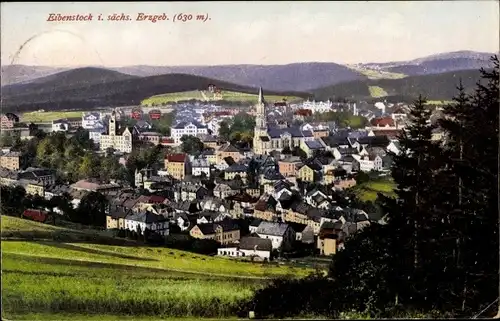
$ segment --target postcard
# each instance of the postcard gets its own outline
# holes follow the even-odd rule
[[[459,318],[500,317],[499,173],[499,1],[246,1],[138,2],[5,2],[1,3],[0,192],[2,271],[2,320],[133,320]]]

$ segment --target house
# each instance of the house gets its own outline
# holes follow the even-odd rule
[[[278,203],[275,198],[267,194],[263,194],[259,200],[255,205],[254,210],[254,217],[267,221],[275,222],[278,218],[278,214],[276,210],[276,207]]]
[[[201,176],[210,177],[210,165],[209,161],[205,158],[195,158],[191,163],[192,175],[195,176]]]
[[[162,141],[161,140],[164,136],[160,133],[156,132],[146,129],[147,130],[142,129],[138,129],[138,140],[156,145],[160,145]]]
[[[343,243],[342,228],[343,224],[339,221],[334,223],[330,222],[325,222],[321,227],[317,240],[317,248],[321,254],[326,256],[336,254],[340,244]]]
[[[312,206],[317,208],[328,209],[331,207],[331,204],[328,196],[319,190],[318,189],[314,189],[307,193],[305,199],[308,204]]]
[[[111,193],[119,190],[122,188],[121,184],[104,182],[96,179],[87,179],[89,180],[82,179],[69,186],[75,190],[83,190],[91,192],[99,192],[103,194]]]
[[[298,172],[297,177],[299,179],[306,182],[313,182],[317,181],[321,179],[321,172],[322,168],[320,164],[315,163],[317,162],[310,161],[312,162],[308,162],[301,167]]]
[[[198,184],[184,183],[179,185],[174,193],[174,198],[176,202],[183,201],[188,201],[201,200],[208,195],[208,190],[203,186]]]
[[[222,213],[210,211],[204,211],[202,212],[197,214],[196,224],[203,224],[220,222],[229,217],[226,213]]]
[[[19,117],[16,115],[12,113],[1,114],[0,119],[1,127],[2,129],[13,128],[15,124],[19,122]]]
[[[280,249],[287,250],[291,249],[292,244],[295,239],[295,233],[293,230],[288,224],[284,223],[268,222],[264,221],[259,224],[256,233],[260,238],[270,239],[272,243],[272,249]]]
[[[131,213],[125,217],[125,229],[132,231],[138,231],[140,230],[142,234],[147,229],[160,235],[164,236],[169,235],[169,223],[167,219],[163,216],[154,214],[150,212],[142,212],[140,213]]]
[[[60,119],[56,120],[53,120],[52,123],[51,131],[54,132],[66,132],[70,129],[70,125],[68,121],[64,119]]]
[[[197,224],[188,232],[193,238],[206,239],[212,239],[222,244],[229,244],[234,242],[240,239],[240,228],[232,219],[227,219],[220,222],[215,223],[201,224]]]
[[[313,140],[306,140],[301,142],[300,148],[306,153],[308,157],[312,157],[317,152],[326,150],[326,149],[325,145],[321,139],[316,138]]]
[[[10,151],[8,152],[0,155],[0,167],[6,168],[10,170],[19,170],[22,164],[21,163],[21,153],[19,152]]]
[[[243,237],[238,242],[237,246],[233,246],[223,247],[218,249],[218,255],[221,256],[235,257],[253,259],[259,259],[265,261],[271,261],[272,244],[271,240],[267,239],[263,239],[258,237]]]
[[[183,213],[181,213],[176,216],[175,222],[180,229],[182,231],[186,231],[188,230],[197,224],[197,218],[199,218],[195,215],[190,215]]]
[[[278,161],[279,172],[285,177],[292,177],[296,176],[298,170],[302,164],[300,157],[296,156],[292,156]]]
[[[213,192],[215,197],[222,199],[224,199],[231,195],[237,194],[240,191],[231,188],[228,183],[218,183],[215,187]]]
[[[226,143],[226,144],[222,146],[217,150],[216,151],[217,163],[221,163],[223,162],[225,158],[230,157],[234,160],[235,163],[239,163],[244,157],[243,153],[237,148],[233,145],[229,143]]]
[[[55,175],[56,171],[51,169],[41,168],[28,167],[26,170],[22,171],[17,174],[17,180],[25,180],[42,182],[44,186],[53,185],[55,181],[56,176]]]
[[[132,213],[133,212],[129,209],[122,207],[114,207],[106,216],[106,229],[125,229],[125,219],[128,215]]]
[[[205,148],[212,148],[214,149],[218,147],[218,138],[212,135],[208,135],[202,135],[199,137],[202,142],[203,143]],[[208,126],[210,130],[210,125],[208,125]]]
[[[169,174],[173,177],[178,180],[183,180],[186,175],[190,174],[191,170],[190,165],[189,158],[186,154],[180,153],[182,154],[171,154],[166,156],[165,161],[165,168]]]
[[[262,221],[261,219],[253,219],[249,226],[249,230],[250,234],[256,233],[258,227]]]
[[[27,209],[23,212],[22,217],[23,218],[28,218],[34,221],[41,222],[45,222],[49,215],[48,212],[37,209]]]
[[[347,171],[344,169],[340,167],[334,169],[326,171],[323,177],[323,184],[325,185],[329,185],[333,184],[337,181],[343,179],[347,177]]]
[[[296,241],[299,241],[303,243],[309,244],[313,244],[314,242],[314,232],[313,228],[309,225],[302,224],[293,222],[287,222],[287,224],[291,226],[291,227],[294,231],[296,236]]]
[[[237,176],[237,175],[244,181],[246,181],[247,173],[247,166],[242,164],[237,164],[235,163],[224,170],[224,179],[229,181],[230,180],[234,180]]]
[[[397,155],[401,152],[401,147],[398,141],[391,141],[387,147],[386,150],[389,152],[391,152]]]
[[[181,144],[181,138],[186,135],[187,136],[195,136],[204,135],[208,134],[208,130],[207,126],[205,126],[195,121],[190,122],[181,122],[177,124],[171,128],[171,136],[174,140],[176,144]]]

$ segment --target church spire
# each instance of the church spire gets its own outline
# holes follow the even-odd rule
[[[260,104],[264,103],[264,99],[262,87],[259,88],[259,92],[258,103]]]

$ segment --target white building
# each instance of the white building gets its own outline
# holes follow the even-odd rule
[[[169,223],[167,219],[161,215],[154,214],[150,212],[145,212],[141,213],[135,213],[128,215],[125,219],[125,229],[132,231],[137,231],[139,227],[142,234],[146,228],[153,232],[157,233],[164,236],[169,235]]]
[[[198,159],[193,159],[191,163],[192,173],[193,176],[202,176],[202,173],[204,173],[208,179],[209,176],[210,178],[210,165],[207,159],[205,158],[196,158]]]
[[[208,134],[208,130],[207,126],[202,125],[198,122],[194,121],[192,122],[182,122],[178,124],[171,128],[171,136],[176,144],[180,144],[182,136],[186,135],[189,136],[193,136],[204,135]]]
[[[64,120],[53,120],[52,123],[52,132],[60,132],[64,131],[65,132],[69,130],[70,126],[68,121]]]
[[[273,249],[278,249],[282,248],[285,249],[289,249],[295,239],[295,233],[291,227],[287,224],[283,223],[278,223],[262,221],[257,229],[256,233],[260,238],[269,239],[271,240]]]
[[[239,244],[236,246],[221,248],[218,249],[218,255],[220,256],[248,258],[257,258],[269,261],[271,258],[271,253],[273,248],[272,243],[269,239],[264,239],[257,237],[245,237],[240,239]]]
[[[302,103],[302,109],[306,109],[311,110],[312,113],[322,113],[327,112],[332,110],[333,103],[329,100],[325,102],[321,101],[320,102],[312,101],[312,102],[308,100]]]
[[[101,114],[96,112],[91,112],[89,113],[84,113],[82,116],[82,128],[89,130],[90,130],[98,128],[103,128],[104,126],[103,122],[103,118]]]
[[[134,136],[135,131],[127,127],[120,128],[117,123],[116,118],[115,112],[113,112],[109,120],[108,125],[108,132],[101,134],[100,143],[100,150],[105,152],[108,148],[112,148],[116,150],[124,153],[128,153],[132,152]]]

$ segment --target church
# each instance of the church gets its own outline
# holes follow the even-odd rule
[[[285,128],[275,127],[267,127],[266,106],[262,88],[260,88],[259,92],[257,105],[255,106],[256,114],[256,123],[254,131],[253,148],[255,154],[260,155],[267,155],[274,150],[279,151],[286,147],[292,149],[295,147],[300,147],[302,142],[314,140],[313,132],[309,131],[304,131],[299,127],[289,127]]]
[[[121,127],[117,125],[116,116],[116,110],[114,110],[111,115],[108,122],[108,128],[107,132],[102,134],[100,140],[100,150],[105,152],[108,148],[112,148],[123,153],[131,153],[132,151],[135,131],[134,133],[134,129],[126,127]]]

